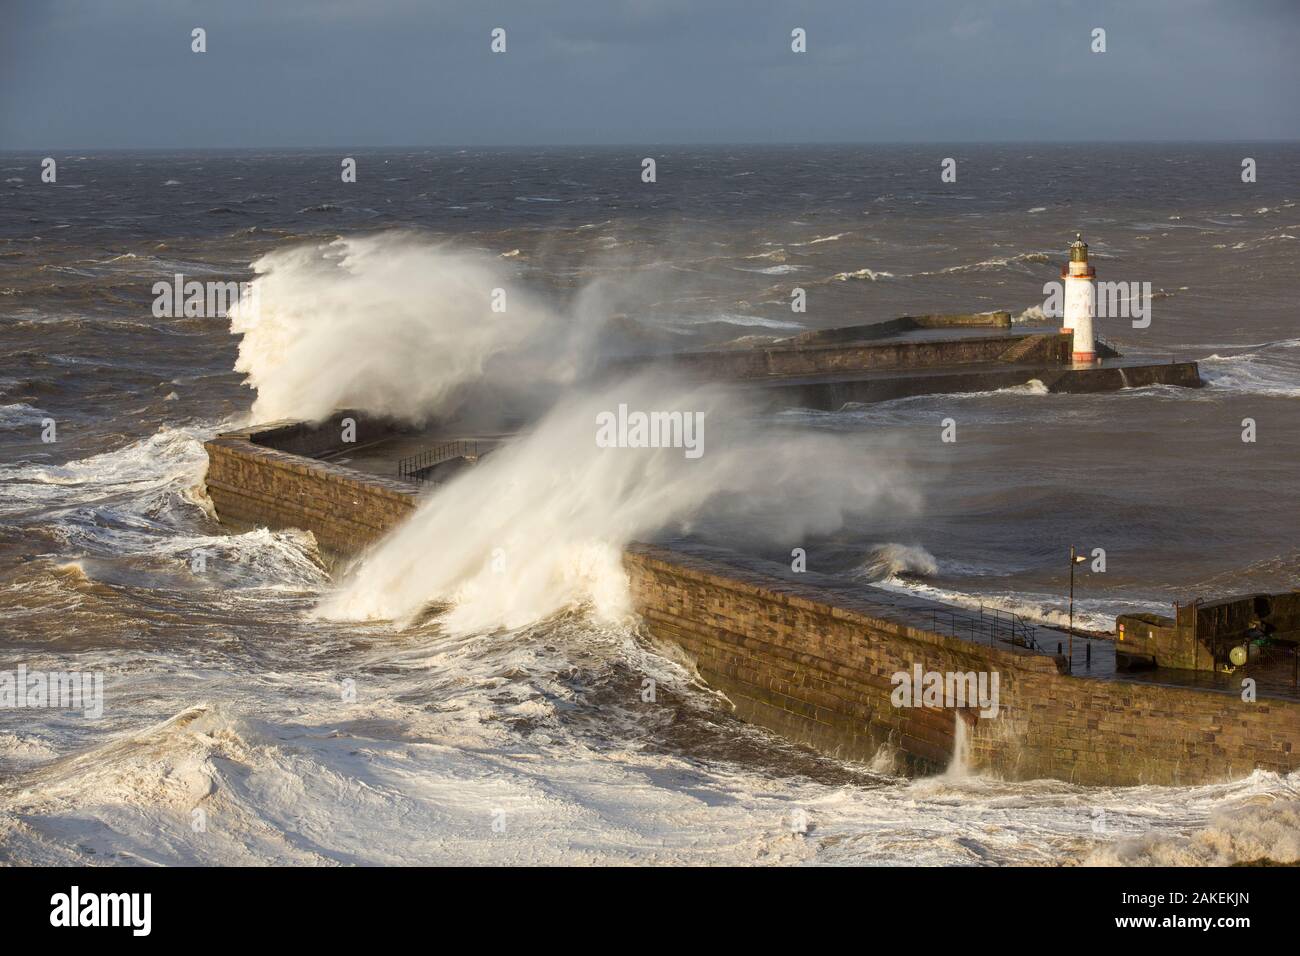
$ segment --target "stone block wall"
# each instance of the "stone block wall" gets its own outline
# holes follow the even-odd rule
[[[687,651],[703,678],[729,696],[741,717],[841,757],[867,761],[877,758],[881,746],[904,766],[932,770],[946,766],[953,756],[958,718],[967,721],[970,765],[1016,779],[1049,777],[1087,784],[1192,784],[1239,777],[1258,767],[1287,773],[1300,767],[1300,702],[1265,698],[1249,704],[1233,694],[1061,673],[1055,658],[1010,647],[987,647],[882,618],[877,607],[769,576],[709,564],[672,551],[637,545],[625,555],[635,605],[652,636],[673,641]],[[973,709],[894,708],[891,676],[916,664],[936,672],[998,671],[1000,713],[993,719],[977,719]]]
[[[989,336],[967,339],[824,345],[806,347],[790,346],[677,353],[657,360],[670,367],[694,375],[720,380],[746,380],[777,376],[796,376],[892,369],[925,369],[1003,361],[1036,362],[1047,364],[1069,364],[1069,337],[1049,334],[1035,334],[1022,336]],[[641,361],[621,363],[623,370],[646,362]],[[1003,358],[1013,350],[1012,359]]]
[[[797,346],[810,346],[840,343],[870,341],[895,336],[919,329],[991,327],[1009,329],[1012,324],[1011,313],[1006,311],[984,313],[934,314],[915,316],[905,316],[880,322],[825,329],[809,330],[782,341]]]
[[[1162,385],[1192,388],[1200,388],[1203,383],[1199,375],[1199,367],[1197,362],[1173,362],[1159,364],[1135,366],[1079,368],[1066,368],[1042,379],[1051,392],[1092,393]]]
[[[206,480],[207,491],[222,522],[237,527],[299,528],[312,531],[326,560],[354,555],[373,543],[412,512],[417,500],[416,488],[403,482],[359,473],[343,467],[259,445],[250,440],[257,433],[239,432],[221,435],[205,444],[209,459]]]

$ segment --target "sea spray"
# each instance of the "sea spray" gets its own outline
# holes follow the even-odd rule
[[[601,351],[603,321],[615,303],[646,292],[636,282],[630,291],[597,283],[577,291],[567,315],[549,310],[511,288],[508,315],[492,314],[488,303],[509,280],[500,263],[404,233],[386,233],[276,251],[256,262],[259,313],[234,312],[231,331],[243,336],[236,368],[257,392],[252,419],[320,419],[341,407],[418,422],[496,403],[505,395],[528,398],[532,419],[567,386],[569,395],[519,438],[441,490],[357,568],[342,589],[319,609],[324,618],[412,620],[431,603],[451,604],[443,623],[452,631],[521,626],[567,607],[585,603],[603,617],[619,617],[629,610],[620,553],[627,542],[668,529],[687,529],[698,519],[731,521],[735,536],[779,541],[786,552],[807,534],[837,529],[846,510],[866,510],[888,497],[895,507],[915,507],[918,499],[899,456],[872,454],[872,445],[836,436],[765,431],[737,394],[646,377],[596,389],[583,385]],[[596,423],[623,407],[709,423],[708,454],[695,431],[682,451],[651,447],[601,447]],[[470,393],[489,401],[464,403]]]
[[[407,625],[430,604],[450,604],[441,624],[453,633],[526,625],[568,607],[586,605],[601,618],[616,619],[631,611],[621,551],[629,543],[668,529],[685,530],[707,515],[711,534],[753,532],[760,515],[762,535],[785,553],[811,535],[839,529],[845,513],[918,507],[919,501],[897,449],[843,436],[777,430],[748,413],[741,392],[676,383],[658,376],[643,376],[570,398],[553,408],[535,427],[437,491],[417,511],[370,554],[318,612],[326,619],[393,619]],[[596,417],[621,405],[703,414],[710,430],[706,453],[694,460],[671,448],[600,447],[596,440]]]
[[[353,408],[420,423],[448,408],[462,387],[489,378],[503,386],[517,382],[565,382],[573,377],[575,356],[586,356],[586,327],[549,310],[513,284],[514,273],[485,255],[456,249],[408,233],[393,232],[279,249],[254,262],[257,310],[243,304],[232,309],[231,332],[243,335],[235,368],[258,394],[250,415],[255,422],[289,418],[320,420],[339,408]]]
[[[954,710],[954,744],[952,756],[943,776],[948,779],[955,780],[962,780],[970,777],[970,743],[968,726],[960,710]]]
[[[907,545],[896,543],[888,543],[877,546],[869,553],[860,570],[860,576],[870,580],[887,578],[902,574],[917,575],[922,577],[935,575],[938,571],[938,563],[931,553],[919,545]]]

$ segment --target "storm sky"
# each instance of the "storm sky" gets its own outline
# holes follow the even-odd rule
[[[1300,3],[1293,0],[824,0],[430,0],[0,0],[0,149],[412,146],[574,144],[1172,140],[1221,141],[1300,138]],[[492,54],[490,32],[504,27],[508,52]],[[191,53],[191,30],[207,31],[207,53]],[[807,30],[807,53],[791,52],[791,30]],[[1106,29],[1106,53],[1092,53],[1092,30]]]

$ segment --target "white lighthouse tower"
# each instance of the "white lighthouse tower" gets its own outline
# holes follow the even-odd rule
[[[1076,240],[1070,245],[1070,262],[1060,271],[1064,282],[1063,313],[1063,331],[1073,331],[1072,361],[1077,363],[1096,361],[1094,326],[1096,297],[1094,283],[1095,271],[1088,261],[1088,245],[1082,241],[1081,233],[1076,233]]]

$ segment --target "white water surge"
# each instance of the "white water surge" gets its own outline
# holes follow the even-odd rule
[[[323,605],[322,616],[332,619],[392,618],[408,624],[428,603],[453,604],[442,623],[454,632],[526,625],[569,606],[588,605],[603,619],[617,619],[628,613],[626,580],[621,564],[621,550],[630,542],[662,530],[686,528],[707,507],[710,519],[748,528],[761,515],[763,537],[791,549],[808,535],[836,530],[847,512],[863,513],[878,507],[915,508],[920,503],[895,455],[880,454],[881,445],[834,435],[767,430],[744,415],[742,399],[719,388],[688,387],[650,376],[618,383],[559,404],[532,430],[432,496],[415,514],[364,560],[339,593]],[[703,413],[703,453],[693,460],[680,448],[609,448],[596,445],[597,416],[624,403],[639,409]]]
[[[341,407],[419,422],[446,407],[461,387],[492,376],[503,384],[522,378],[562,382],[573,374],[573,357],[587,353],[581,298],[572,321],[565,322],[517,286],[498,260],[403,233],[393,232],[276,250],[253,263],[255,294],[232,311],[231,332],[243,335],[235,368],[258,393],[250,417],[261,422],[285,418],[319,420]]]

